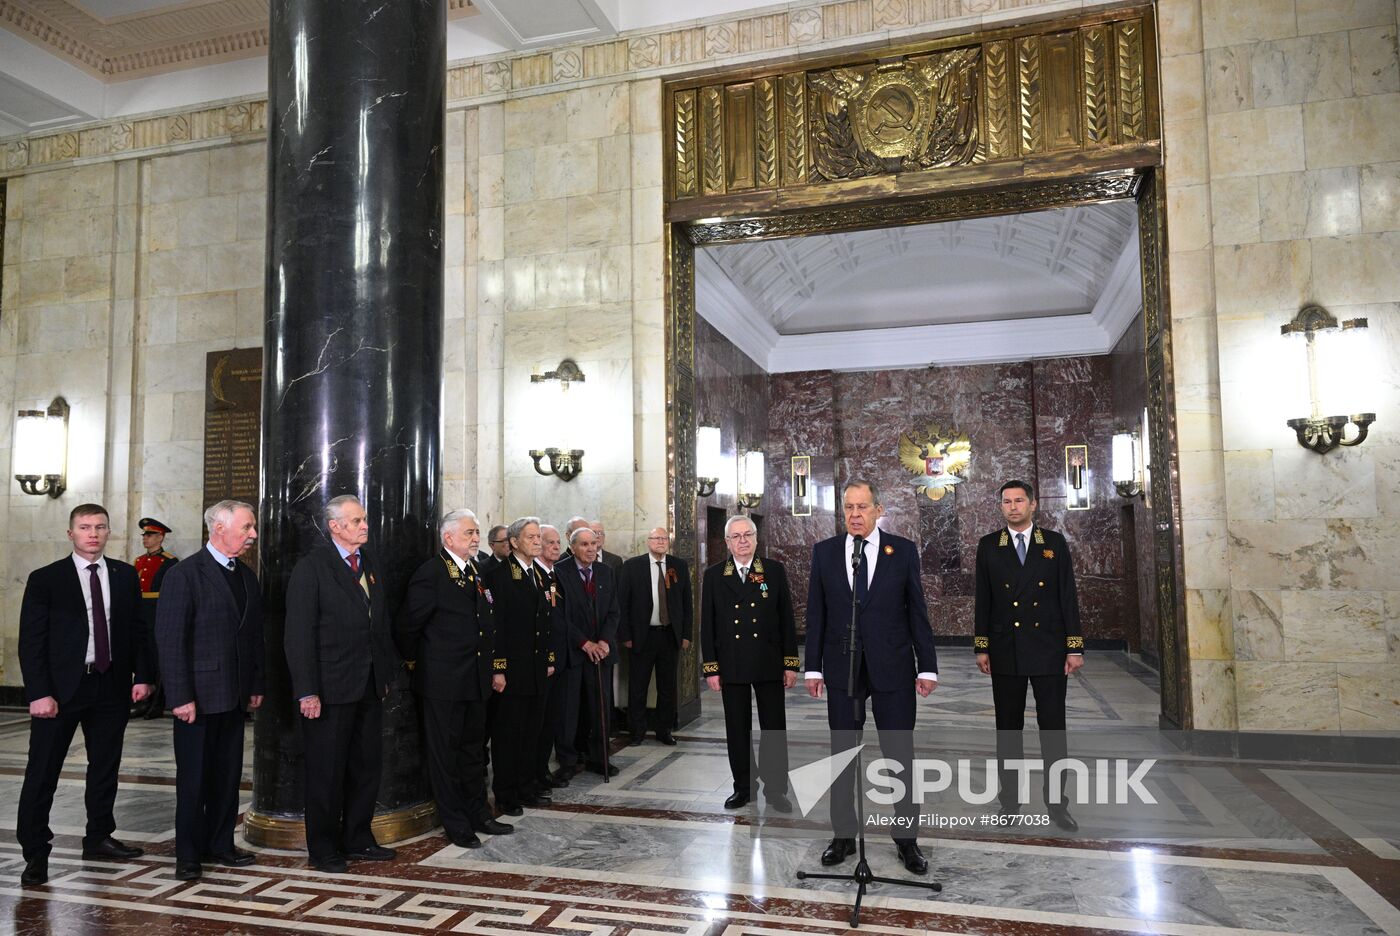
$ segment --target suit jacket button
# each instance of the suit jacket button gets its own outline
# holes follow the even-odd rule
[[[1045,584],[1044,581],[1041,581],[1038,583],[1040,587],[1044,587]]]
[[[1007,589],[1011,588],[1009,583],[1006,584],[1004,584],[1004,588]]]
[[[756,606],[756,603],[752,602],[751,603],[751,608]]]
[[[1021,626],[1019,621],[1015,622],[1013,622],[1013,626],[1018,628]]]
[[[753,637],[757,638],[759,634],[755,633],[754,632]]]
[[[1019,607],[1019,601],[1013,601],[1013,607]]]
[[[1038,628],[1040,623],[1036,622],[1034,623],[1034,627]]]

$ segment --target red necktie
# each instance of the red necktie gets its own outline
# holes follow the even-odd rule
[[[111,658],[107,619],[103,592],[99,575],[99,564],[89,564],[93,630],[94,636],[94,667],[99,673],[104,673],[110,668]]]
[[[360,575],[359,560],[360,558],[358,552],[347,555],[347,560],[350,566],[352,572],[357,579]]]

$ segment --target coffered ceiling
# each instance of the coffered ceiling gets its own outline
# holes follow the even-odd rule
[[[1050,211],[715,247],[699,251],[697,266],[697,310],[769,372],[814,369],[869,369],[1012,360],[1109,351],[1141,307],[1135,207],[1130,201]]]

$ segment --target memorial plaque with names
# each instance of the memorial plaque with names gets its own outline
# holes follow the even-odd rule
[[[227,499],[241,500],[257,507],[259,499],[261,402],[263,355],[261,347],[209,352],[206,361],[206,404],[204,445],[203,508]],[[256,556],[246,555],[244,560],[257,569]]]

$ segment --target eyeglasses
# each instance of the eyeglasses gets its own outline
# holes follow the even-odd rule
[[[503,544],[508,541],[508,537],[497,538],[489,541],[492,545],[498,544]]]
[[[756,534],[752,531],[747,531],[749,532],[730,534],[726,538],[730,540],[737,540],[746,541],[756,539]]]

